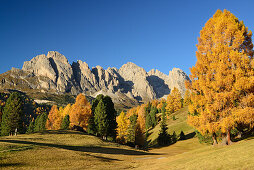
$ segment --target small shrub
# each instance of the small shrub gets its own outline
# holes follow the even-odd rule
[[[172,118],[174,120],[176,120],[176,118],[174,114]]]

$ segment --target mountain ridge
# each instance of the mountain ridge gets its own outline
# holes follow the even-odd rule
[[[94,96],[100,93],[109,95],[117,102],[121,99],[123,103],[126,100],[131,100],[139,102],[143,102],[164,97],[167,96],[174,87],[178,88],[183,96],[184,95],[185,89],[184,82],[190,79],[185,72],[178,68],[174,68],[169,72],[169,76],[157,70],[153,69],[148,72],[146,72],[144,68],[137,66],[135,63],[129,62],[123,65],[118,69],[114,67],[109,67],[105,70],[100,66],[90,68],[86,62],[79,60],[70,64],[67,58],[63,55],[56,51],[49,51],[47,55],[43,54],[35,56],[29,61],[24,62],[22,69],[15,69],[15,68],[0,75],[0,88],[3,89],[10,88],[21,90],[37,90],[41,92],[61,93],[59,94],[68,93],[75,95],[79,93],[83,93],[90,96]]]

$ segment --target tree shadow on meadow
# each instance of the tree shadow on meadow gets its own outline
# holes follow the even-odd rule
[[[8,168],[14,167],[21,166],[24,164],[20,163],[0,163],[0,168],[5,168],[10,167]]]
[[[135,156],[140,155],[158,155],[160,154],[150,153],[139,151],[131,150],[119,148],[115,148],[99,147],[94,147],[80,146],[62,145],[46,143],[42,143],[36,142],[27,141],[17,140],[1,139],[0,142],[14,143],[17,144],[27,144],[41,146],[51,147],[64,149],[68,150],[84,152],[95,153],[107,154],[126,155],[131,155]]]

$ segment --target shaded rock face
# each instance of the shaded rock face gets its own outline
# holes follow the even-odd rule
[[[174,87],[178,88],[183,96],[184,96],[185,90],[185,81],[188,80],[188,81],[190,80],[186,73],[180,69],[178,68],[173,68],[172,71],[169,71],[169,75],[167,75],[157,70],[152,69],[152,70],[148,72],[149,78],[148,76],[148,80],[153,87],[157,95],[157,98],[159,98],[167,96]]]
[[[123,65],[119,70],[113,67],[106,70],[99,66],[94,67],[90,69],[87,63],[79,60],[70,65],[66,57],[55,51],[51,51],[46,55],[42,54],[35,57],[29,61],[24,62],[23,69],[15,72],[23,72],[31,76],[36,77],[36,83],[28,83],[30,89],[41,89],[54,91],[57,93],[65,93],[67,92],[75,95],[81,92],[94,97],[100,93],[110,95],[113,99],[123,102],[127,101],[131,103],[133,101],[146,101],[158,98],[164,97],[169,94],[172,88],[177,87],[183,95],[185,91],[184,81],[189,79],[188,77],[181,69],[175,68],[167,75],[157,70],[152,70],[147,72],[142,68],[133,63],[129,62]],[[4,78],[2,84],[6,81]],[[13,74],[11,72],[7,74]],[[28,82],[31,80],[25,80]]]

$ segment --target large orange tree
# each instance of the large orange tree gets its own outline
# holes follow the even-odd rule
[[[69,109],[70,122],[71,126],[75,126],[74,125],[82,127],[85,130],[87,130],[88,123],[89,119],[91,116],[91,106],[89,102],[87,100],[85,96],[81,92],[76,98],[76,102],[72,105],[71,109]]]
[[[231,129],[236,128],[241,124],[244,124],[250,127],[253,127],[254,119],[254,72],[253,53],[252,34],[244,24],[243,22],[238,20],[233,14],[226,10],[223,11],[217,10],[213,17],[209,19],[201,31],[197,46],[197,51],[196,53],[197,61],[195,66],[191,68],[191,73],[190,77],[192,82],[191,85],[191,103],[189,106],[190,115],[188,117],[188,122],[203,134],[209,134],[213,136],[214,144],[217,143],[216,138],[216,132],[221,132],[225,143],[230,144],[230,133]]]

